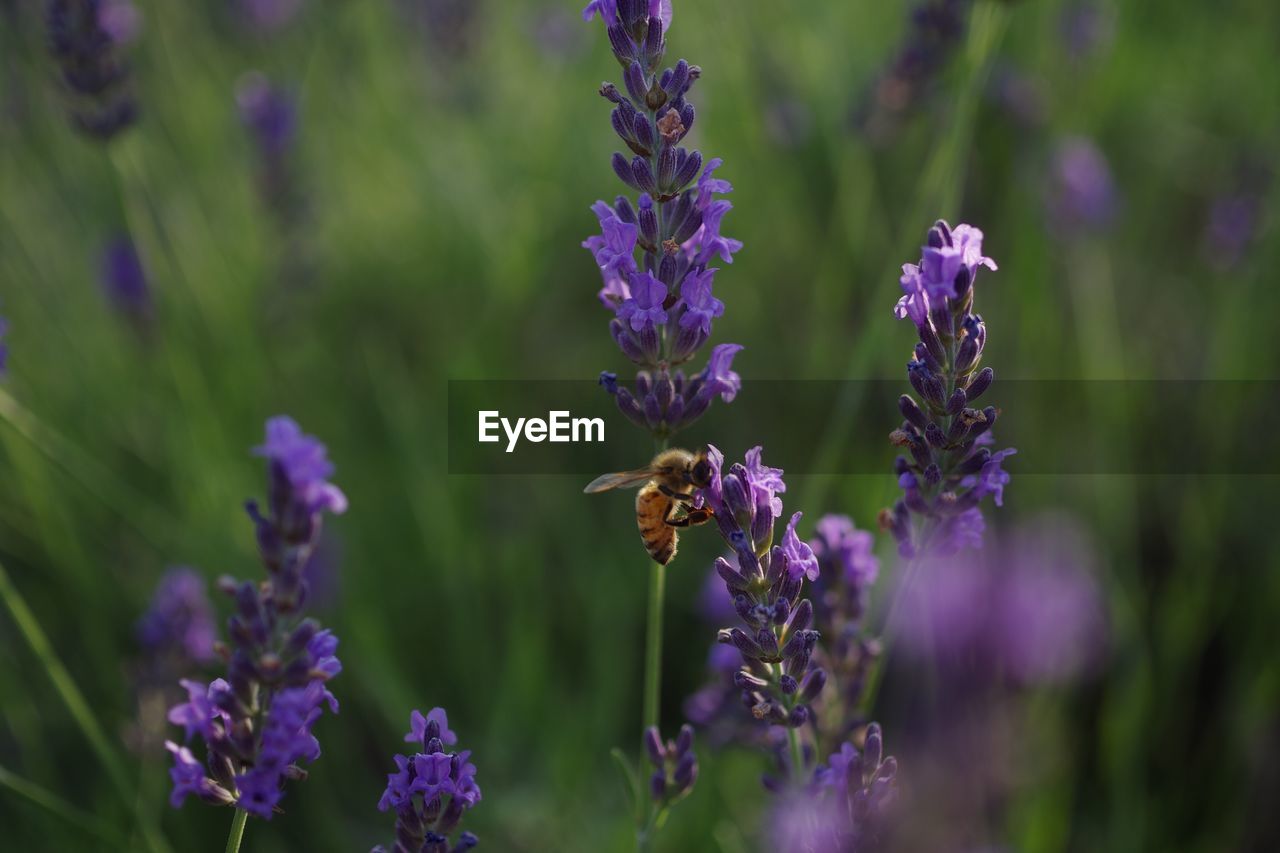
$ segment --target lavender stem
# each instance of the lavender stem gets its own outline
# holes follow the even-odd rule
[[[666,566],[656,562],[651,565],[648,604],[643,706],[643,728],[659,726],[661,686],[663,611]]]
[[[225,849],[225,853],[238,853],[243,837],[247,821],[248,813],[242,809],[236,808],[234,811],[235,815],[230,830],[227,842]]]
[[[803,786],[806,781],[806,774],[804,756],[798,729],[793,727],[787,727],[787,734],[791,758],[793,783],[798,787]]]

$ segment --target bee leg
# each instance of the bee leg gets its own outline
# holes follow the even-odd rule
[[[673,507],[664,520],[667,525],[679,528],[703,525],[713,518],[713,512],[708,508],[689,509],[682,517],[672,517],[676,507]]]
[[[692,501],[695,497],[691,494],[687,494],[676,492],[665,485],[661,484],[657,484],[660,491],[665,495],[675,500],[688,501]]]

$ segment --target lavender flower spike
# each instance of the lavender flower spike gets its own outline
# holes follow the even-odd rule
[[[625,357],[640,367],[633,387],[620,386],[615,373],[602,374],[601,382],[627,417],[661,441],[687,427],[707,411],[716,396],[728,403],[736,392],[739,379],[728,367],[739,345],[719,345],[702,371],[688,374],[679,366],[694,359],[711,337],[713,321],[724,315],[724,303],[713,294],[716,259],[728,265],[743,243],[722,233],[722,221],[733,205],[723,198],[733,187],[714,173],[723,163],[681,146],[696,117],[686,95],[702,71],[684,60],[660,71],[672,16],[671,0],[593,0],[582,12],[587,21],[598,15],[604,22],[610,45],[623,70],[623,86],[606,83],[599,92],[612,105],[611,128],[630,152],[613,154],[613,172],[636,196],[620,195],[612,205],[600,200],[592,208],[600,223],[600,233],[582,242],[593,256],[604,280],[599,299],[614,314],[609,331]]]
[[[398,755],[394,757],[397,771],[388,775],[387,785],[377,807],[382,811],[395,810],[397,817],[394,853],[461,853],[478,845],[478,837],[467,831],[460,832],[452,846],[449,840],[464,814],[481,800],[481,791],[475,780],[476,767],[470,763],[470,750],[446,751],[457,742],[457,735],[449,730],[444,709],[436,707],[425,715],[415,709],[411,715],[411,729],[404,739],[418,748],[412,756]],[[376,846],[371,853],[386,853],[386,847]]]
[[[824,736],[838,741],[846,739],[867,722],[860,711],[871,668],[880,656],[881,646],[876,638],[868,634],[864,622],[868,593],[878,574],[879,562],[874,554],[872,533],[858,529],[848,516],[828,515],[816,522],[814,537],[808,541],[819,563],[819,578],[811,588],[815,608],[814,623],[824,631],[826,652],[823,663],[830,674],[833,686],[824,693],[819,717]]]
[[[647,835],[663,822],[665,813],[670,807],[690,793],[698,776],[698,762],[693,748],[694,734],[692,727],[686,724],[682,727],[676,740],[663,741],[657,727],[649,727],[644,734],[645,751],[651,765],[655,768],[650,778],[651,807],[647,825],[642,831],[642,835]]]
[[[827,674],[813,663],[820,632],[812,629],[813,604],[802,596],[804,581],[818,578],[819,563],[811,547],[795,534],[801,513],[792,514],[778,545],[773,545],[775,520],[782,515],[781,493],[786,492],[781,470],[764,465],[759,446],[748,452],[744,464],[734,464],[725,470],[720,450],[710,446],[707,457],[713,468],[713,482],[698,495],[714,513],[721,535],[737,556],[737,566],[718,558],[716,568],[727,587],[741,625],[720,630],[718,641],[738,648],[743,666],[733,677],[746,705],[756,720],[797,730],[813,719],[810,704],[825,685]],[[804,768],[792,766],[793,776],[801,773]]]
[[[225,577],[218,585],[235,600],[235,612],[227,622],[230,644],[218,644],[216,649],[227,665],[226,677],[209,682],[183,681],[189,700],[170,709],[169,722],[184,727],[185,741],[204,740],[206,756],[202,766],[188,747],[169,746],[174,756],[172,802],[176,807],[192,794],[210,803],[233,804],[242,811],[269,820],[278,809],[286,781],[306,778],[301,764],[316,761],[321,749],[312,729],[326,708],[336,714],[339,705],[326,684],[341,672],[335,635],[301,615],[308,589],[302,574],[319,537],[323,512],[342,512],[347,505],[340,491],[326,480],[334,472],[323,445],[301,431],[290,418],[269,420],[266,442],[254,451],[269,460],[269,516],[262,515],[253,501],[247,507],[257,527],[259,551],[268,573],[266,581],[240,583]]]
[[[920,337],[907,368],[908,379],[920,400],[904,394],[898,404],[905,421],[890,435],[891,442],[906,452],[896,460],[895,471],[904,494],[892,509],[881,512],[881,526],[893,532],[903,556],[944,556],[981,543],[984,524],[979,505],[989,495],[999,507],[1010,475],[1002,469],[1003,460],[1017,452],[1012,448],[991,452],[997,409],[989,405],[979,409],[972,405],[990,388],[994,377],[991,367],[980,368],[987,332],[981,316],[973,312],[977,274],[981,268],[996,269],[996,262],[982,254],[983,232],[969,225],[950,226],[940,219],[929,231],[919,264],[905,264],[900,282],[904,293],[895,308],[895,316],[912,320]]]

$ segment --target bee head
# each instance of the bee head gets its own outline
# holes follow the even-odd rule
[[[691,484],[698,488],[706,488],[710,483],[712,476],[712,467],[707,461],[705,457],[700,455],[691,466],[688,474],[688,478]]]

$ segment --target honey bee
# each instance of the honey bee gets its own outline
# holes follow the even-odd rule
[[[692,490],[707,487],[713,475],[711,465],[707,462],[705,450],[697,452],[674,448],[660,452],[646,468],[602,475],[585,487],[584,493],[595,493],[622,487],[641,487],[636,499],[636,513],[637,525],[646,550],[656,562],[666,566],[676,555],[679,528],[705,524],[712,516],[712,511],[707,507],[694,508]]]

